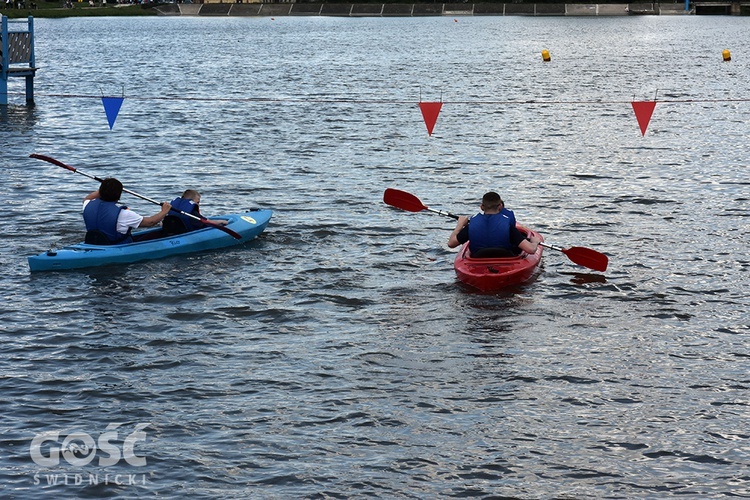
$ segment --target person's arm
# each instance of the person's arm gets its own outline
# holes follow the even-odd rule
[[[84,201],[88,201],[99,198],[100,196],[99,191],[97,190],[87,195],[84,199]]]
[[[532,236],[529,240],[524,239],[517,245],[520,249],[529,254],[532,254],[536,252],[539,244],[542,240],[536,236]]]
[[[459,216],[458,220],[455,228],[451,234],[448,241],[448,248],[455,248],[463,243],[459,240],[458,236],[461,231],[469,222],[469,218],[464,216]]]
[[[162,204],[162,210],[153,216],[144,217],[138,227],[151,227],[156,225],[160,223],[171,209],[171,205],[166,202]]]
[[[192,214],[201,218],[201,220],[204,220],[216,225],[225,226],[229,224],[229,220],[219,219],[211,219],[206,217],[199,213],[199,211],[196,211]]]
[[[229,224],[229,220],[219,219],[210,219],[204,216],[200,213],[200,211],[198,203],[196,203],[196,208],[192,214],[196,216],[209,221],[214,224],[222,226],[225,226]]]
[[[536,252],[539,242],[540,244],[541,239],[537,237],[533,237],[529,236],[527,240],[527,233],[520,231],[517,227],[513,226],[509,228],[510,230],[510,238],[511,244],[515,246],[522,251],[530,254]]]

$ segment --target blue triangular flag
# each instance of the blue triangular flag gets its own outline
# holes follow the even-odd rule
[[[114,124],[117,116],[124,100],[124,98],[120,97],[102,97],[102,101],[107,117],[109,125],[110,130],[112,130]]]

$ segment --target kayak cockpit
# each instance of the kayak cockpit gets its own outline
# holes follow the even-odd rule
[[[510,258],[518,257],[512,250],[505,248],[482,248],[475,254],[471,255],[471,258],[478,259]]]

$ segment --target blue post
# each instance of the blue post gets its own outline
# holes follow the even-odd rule
[[[7,105],[8,101],[7,88],[7,82],[9,66],[8,45],[8,19],[5,15],[0,15],[1,20],[0,43],[1,41],[0,50],[0,105]]]
[[[34,25],[32,16],[28,16],[28,24],[30,48],[29,63],[29,67],[34,69],[30,73],[26,75],[26,101],[27,105],[34,105],[34,91],[35,61],[35,53],[34,48],[35,44],[34,37]]]

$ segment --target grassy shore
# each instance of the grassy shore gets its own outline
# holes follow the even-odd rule
[[[38,2],[37,8],[12,9],[4,8],[0,8],[0,14],[7,16],[9,18],[26,18],[30,16],[38,18],[92,17],[115,16],[153,16],[158,14],[154,9],[138,5],[131,5],[115,7],[113,3],[105,7],[90,7],[88,3],[83,3],[74,2],[72,8],[62,8],[62,2],[47,2],[43,0]],[[30,4],[30,0],[25,1]],[[4,0],[0,0],[4,4]]]

